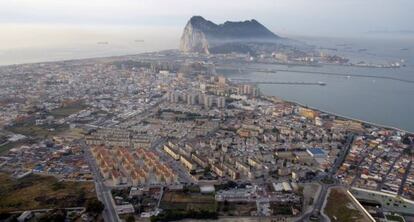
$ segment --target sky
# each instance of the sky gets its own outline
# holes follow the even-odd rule
[[[408,0],[108,0],[107,0],[0,0],[0,26],[39,25],[69,26],[82,27],[141,27],[182,29],[191,15],[200,15],[216,23],[221,23],[227,20],[235,21],[239,20],[256,19],[277,34],[321,36],[357,36],[371,32],[385,31],[391,33],[402,30],[409,32],[414,32],[414,0]]]

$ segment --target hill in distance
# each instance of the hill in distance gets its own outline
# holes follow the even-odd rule
[[[271,31],[254,19],[238,22],[233,22],[227,21],[224,23],[218,25],[199,16],[193,16],[188,22],[184,29],[180,43],[180,50],[183,52],[214,53],[227,53],[231,52],[252,53],[259,45],[266,44],[273,44],[283,39]]]

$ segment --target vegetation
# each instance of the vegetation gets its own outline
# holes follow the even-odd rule
[[[51,208],[72,207],[85,206],[87,200],[95,197],[94,187],[93,183],[87,182],[59,182],[56,178],[47,176],[30,175],[20,179],[13,179],[8,175],[0,172],[0,213],[4,213],[16,211],[35,209]]]
[[[86,108],[87,106],[80,102],[75,102],[77,103],[72,103],[68,105],[55,109],[50,111],[50,115],[54,116],[56,118],[63,118],[69,116],[78,112]]]
[[[344,190],[340,189],[331,189],[330,193],[328,197],[326,206],[324,210],[325,214],[333,221],[350,222],[359,221],[363,221],[363,216],[361,212],[357,210],[355,206],[347,195]]]
[[[252,212],[256,211],[257,209],[256,203],[252,202],[234,202],[224,201],[218,203],[218,213],[223,216],[251,216]]]
[[[25,122],[15,123],[15,125],[6,128],[6,129],[14,133],[37,138],[46,138],[49,136],[53,136],[61,133],[67,130],[69,126],[65,125],[45,125],[39,126],[35,125],[35,124],[34,120],[30,120]],[[54,130],[52,131],[49,129],[53,128]]]
[[[215,190],[226,190],[231,189],[237,187],[238,184],[236,182],[232,181],[228,181],[228,182],[223,184],[215,185]]]
[[[324,177],[321,181],[322,183],[327,184],[333,184],[334,182],[335,181],[331,178],[326,176],[327,177]]]
[[[190,210],[197,211],[203,210],[206,211],[215,212],[217,208],[217,204],[213,195],[205,195],[198,193],[193,193],[189,189],[187,193],[183,192],[168,192],[164,193],[163,198],[161,202],[161,208],[168,210],[177,210],[186,211]]]
[[[156,216],[153,216],[150,218],[151,222],[156,222],[160,221],[164,222],[169,221],[174,221],[188,218],[195,219],[215,219],[219,218],[217,212],[214,212],[202,210],[198,211],[192,210],[185,211],[175,210],[166,210]]]
[[[132,216],[131,214],[127,216],[125,220],[127,222],[135,222],[135,218],[133,214]]]
[[[405,220],[400,216],[396,214],[388,214],[387,216],[386,214],[386,219],[391,221],[404,222]]]
[[[59,210],[55,209],[55,210],[50,211],[45,214],[39,218],[39,222],[56,222],[65,221],[66,216],[66,212],[63,210]]]
[[[15,147],[16,147],[26,144],[27,140],[19,140],[21,141],[11,142],[10,142],[1,146],[0,147],[0,154],[9,150]]]
[[[99,214],[103,211],[105,207],[104,204],[95,197],[90,199],[86,202],[86,211],[95,214]]]

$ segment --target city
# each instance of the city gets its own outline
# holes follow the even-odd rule
[[[275,0],[197,0],[150,0],[14,0],[0,2],[0,222],[278,222],[414,222],[414,55],[414,0],[377,1]]]
[[[0,68],[3,79],[0,91],[3,98],[1,112],[2,142],[1,170],[17,180],[31,175],[52,176],[61,181],[72,181],[95,184],[94,192],[105,207],[101,217],[106,221],[118,221],[127,219],[164,221],[167,217],[182,218],[253,217],[274,220],[300,221],[305,219],[328,221],[332,210],[325,206],[331,192],[337,192],[349,201],[357,211],[354,216],[362,221],[370,220],[373,214],[376,218],[385,218],[386,213],[410,214],[414,208],[414,172],[412,164],[412,134],[341,117],[262,94],[255,84],[234,82],[225,76],[212,74],[212,64],[204,62],[205,58],[192,55],[188,58],[181,54],[161,52],[132,56],[8,66]],[[1,201],[1,208],[20,209],[15,205]],[[382,208],[369,207],[375,200],[381,200]],[[187,68],[183,71],[178,64],[183,61]],[[203,69],[205,74],[197,74]],[[87,213],[86,220],[92,216]],[[373,197],[372,193],[381,197]]]

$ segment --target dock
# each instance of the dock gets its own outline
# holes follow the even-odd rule
[[[261,84],[271,84],[292,85],[315,85],[324,86],[327,84],[324,82],[319,81],[317,82],[304,82],[286,81],[251,81],[248,79],[237,78],[235,79],[230,79],[230,81],[233,81],[237,83],[248,84],[256,85]]]

